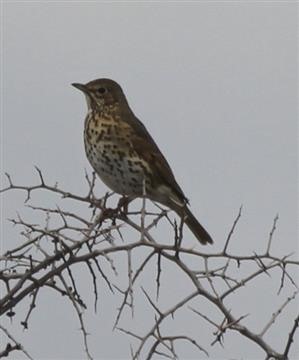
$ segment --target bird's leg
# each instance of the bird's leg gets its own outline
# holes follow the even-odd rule
[[[98,199],[94,198],[93,203],[93,204],[89,205],[94,207],[93,216],[95,215],[95,211],[99,209],[101,210],[100,214],[96,216],[96,220],[97,226],[99,228],[106,219],[111,219],[113,224],[115,224],[115,219],[118,212],[118,208],[115,209],[106,207],[107,201],[109,197],[114,194],[111,192],[107,192],[102,198]]]
[[[175,256],[178,258],[179,258],[179,251],[182,243],[183,235],[183,227],[185,222],[186,216],[185,210],[185,206],[183,207],[181,207],[176,211],[180,218],[180,223],[176,225],[175,246],[176,250]]]
[[[128,211],[128,207],[129,203],[135,199],[135,197],[126,196],[122,196],[119,200],[117,207],[118,211],[122,212],[123,215],[127,215]]]
[[[104,220],[108,219],[112,219],[112,224],[115,225],[115,221],[118,213],[122,213],[120,214],[127,217],[128,207],[129,203],[135,199],[135,197],[123,196],[119,199],[119,200],[116,208],[110,208],[102,207],[102,210],[100,214],[97,218],[98,227],[99,225],[100,227]]]

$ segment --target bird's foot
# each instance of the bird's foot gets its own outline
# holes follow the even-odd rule
[[[112,224],[115,225],[116,216],[117,216],[118,211],[117,207],[116,209],[110,208],[106,208],[102,209],[101,213],[97,216],[96,221],[99,227],[100,226],[101,226],[103,222],[107,219],[108,219],[112,220]]]

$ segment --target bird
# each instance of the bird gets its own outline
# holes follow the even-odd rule
[[[103,182],[113,191],[127,198],[132,199],[144,196],[167,207],[177,213],[201,244],[213,244],[213,239],[192,213],[188,206],[189,202],[178,183],[168,162],[144,125],[134,114],[120,85],[112,79],[100,78],[84,84],[80,83],[71,83],[74,87],[80,90],[85,96],[87,104],[87,113],[84,126],[84,144],[87,157],[92,167]]]

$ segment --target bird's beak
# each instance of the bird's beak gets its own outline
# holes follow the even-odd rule
[[[71,85],[78,89],[86,94],[88,93],[88,89],[87,89],[86,85],[78,83],[72,83]]]

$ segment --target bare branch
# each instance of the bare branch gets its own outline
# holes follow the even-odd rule
[[[298,291],[296,291],[292,296],[287,298],[287,299],[276,312],[272,314],[272,316],[270,320],[266,325],[259,335],[260,335],[262,338],[265,334],[274,323],[279,315],[281,314],[283,310],[290,302],[291,301],[295,298],[298,293]]]
[[[14,350],[19,350],[23,352],[23,353],[28,359],[33,360],[33,359],[20,343],[15,340],[13,336],[9,333],[7,329],[5,328],[0,324],[0,328],[6,335],[15,345],[16,346],[12,346],[8,344],[7,344],[6,348],[0,355],[0,357],[8,356],[9,352],[13,351]]]
[[[278,214],[277,214],[274,219],[271,231],[270,230],[269,236],[266,252],[267,255],[269,255],[271,246],[274,233],[275,232],[277,223],[279,218]]]
[[[59,277],[62,283],[63,284],[68,295],[78,316],[81,328],[79,329],[82,331],[84,342],[84,346],[86,354],[88,359],[91,360],[93,359],[91,355],[88,347],[87,336],[89,335],[86,330],[85,327],[83,319],[83,315],[82,312],[78,306],[75,298],[69,287],[64,279],[64,278],[61,274]]]
[[[294,321],[294,324],[292,328],[290,333],[289,334],[285,350],[283,354],[283,358],[285,359],[289,359],[288,358],[289,351],[294,340],[294,337],[295,333],[299,326],[299,314]]]
[[[214,327],[210,335],[215,336],[212,345],[217,343],[224,346],[225,334],[229,331],[236,332],[264,351],[267,359],[287,360],[295,339],[295,333],[299,325],[299,317],[295,314],[295,320],[282,351],[273,350],[276,345],[263,338],[271,326],[278,326],[278,322],[288,304],[295,298],[298,292],[298,285],[293,270],[299,267],[299,261],[290,254],[276,257],[271,249],[273,237],[277,226],[278,216],[274,218],[273,224],[267,240],[266,252],[236,255],[227,251],[242,213],[242,205],[227,237],[222,252],[207,252],[185,247],[183,240],[183,219],[171,221],[167,211],[155,203],[156,211],[147,211],[145,195],[143,199],[140,211],[129,212],[125,203],[120,202],[116,208],[108,207],[112,193],[106,193],[101,199],[96,199],[94,192],[96,178],[95,174],[85,176],[88,187],[86,196],[69,193],[59,188],[57,184],[53,186],[48,185],[40,169],[36,168],[39,184],[31,186],[15,185],[7,173],[8,185],[1,193],[20,190],[25,192],[27,202],[31,202],[31,193],[40,191],[74,200],[66,203],[62,200],[58,207],[54,198],[51,208],[29,204],[28,208],[35,214],[41,214],[45,220],[40,224],[30,222],[20,215],[10,221],[20,228],[20,243],[0,256],[0,280],[3,284],[3,295],[0,301],[0,315],[6,315],[11,318],[16,315],[15,307],[25,299],[31,296],[29,309],[22,324],[27,329],[33,309],[38,310],[37,297],[46,287],[57,294],[66,296],[78,316],[86,357],[92,359],[88,346],[88,335],[82,314],[86,306],[81,297],[74,268],[75,264],[84,264],[82,270],[87,271],[92,281],[95,313],[101,293],[98,289],[98,280],[101,279],[113,294],[120,296],[120,305],[115,315],[114,328],[130,336],[137,344],[135,351],[131,344],[131,355],[133,359],[167,358],[178,359],[176,344],[180,341],[188,342],[201,352],[208,353],[203,346],[199,345],[198,340],[187,334],[168,332],[170,319],[176,320],[175,313],[188,308]],[[226,304],[226,297],[237,297],[241,288],[265,275],[279,287],[278,292],[296,289],[292,296],[284,299],[279,309],[274,311],[270,319],[258,335],[243,320],[247,315],[240,316],[237,308],[230,309]],[[154,320],[142,336],[121,326],[125,309],[132,312],[132,322],[138,320],[138,306],[141,301],[149,304]],[[186,286],[190,285],[190,295],[182,293],[182,299],[171,298],[171,307],[166,310],[162,308],[165,292],[163,286],[167,284],[169,263],[173,271],[173,275],[185,276]],[[169,228],[169,239],[155,239],[153,235],[164,218]],[[0,354],[3,357],[17,350],[22,351],[31,359],[19,344],[13,340],[13,346],[9,342]],[[213,309],[213,318],[203,311],[196,310],[204,299]],[[144,279],[151,279],[156,289],[154,294],[150,293]],[[138,280],[142,280],[142,290],[144,297],[136,299]],[[117,257],[125,253],[128,264],[119,263]],[[75,210],[78,204],[87,208],[79,215]],[[126,273],[126,281],[119,283],[120,274]],[[131,229],[131,237],[125,237],[125,229]],[[190,264],[196,264],[196,270],[190,268]],[[254,308],[250,317],[257,316]],[[161,282],[162,270],[166,280]],[[221,321],[215,321],[220,315]],[[126,199],[128,204],[132,199]]]

